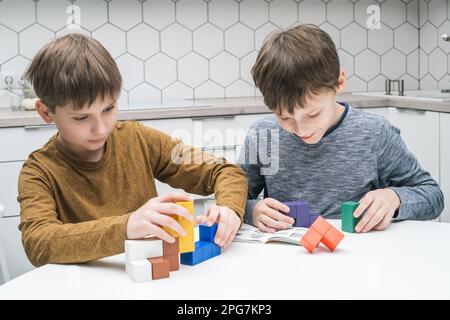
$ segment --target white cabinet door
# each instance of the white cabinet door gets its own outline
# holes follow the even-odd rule
[[[4,209],[3,216],[17,216],[20,214],[20,210],[19,205],[17,201],[18,191],[18,179],[23,163],[22,161],[20,162],[0,162],[0,203],[4,204]]]
[[[407,147],[418,159],[422,167],[429,172],[434,179],[439,183],[439,113],[435,112],[417,110],[394,108],[389,109],[389,121],[401,130],[401,136]]]
[[[389,107],[382,107],[378,108],[378,107],[376,108],[362,108],[364,112],[381,115],[382,116],[386,119],[388,119],[389,115]]]
[[[17,217],[0,218],[0,243],[2,247],[10,279],[12,279],[20,275],[33,269],[33,267],[26,256],[21,239],[21,233],[18,229],[20,218]]]
[[[26,160],[31,152],[40,148],[57,132],[56,126],[52,125],[38,125],[36,126],[31,126],[8,128],[0,128],[0,162],[5,161],[13,161]]]
[[[139,121],[144,125],[158,130],[164,132],[173,137],[182,138],[183,142],[189,145],[192,145],[193,135],[192,131],[193,127],[193,122],[191,118],[177,118],[175,119],[171,119],[151,120]]]
[[[440,116],[440,184],[444,197],[445,205],[443,213],[441,215],[441,222],[450,222],[450,113],[441,113]]]

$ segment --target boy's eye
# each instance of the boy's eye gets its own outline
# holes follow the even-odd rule
[[[308,118],[313,118],[318,116],[320,112],[312,115],[307,115]]]
[[[81,121],[87,118],[88,117],[82,117],[78,118],[73,118],[77,121]]]
[[[113,106],[115,105],[111,106],[104,110],[104,112],[108,112],[112,110],[112,108],[113,110],[115,106]]]

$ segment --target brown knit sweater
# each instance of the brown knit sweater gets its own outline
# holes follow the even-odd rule
[[[233,209],[242,219],[245,207],[247,192],[247,184],[245,175],[239,167],[228,163],[217,164],[213,161],[198,164],[186,161],[173,161],[171,156],[177,145],[194,154],[201,155],[206,159],[215,160],[211,156],[186,146],[177,139],[133,121],[118,122],[107,140],[103,157],[97,162],[83,162],[75,159],[65,152],[55,134],[42,148],[33,152],[23,166],[19,179],[19,199],[21,210],[21,221],[19,228],[22,232],[22,241],[29,260],[37,267],[49,263],[82,263],[123,252],[126,235],[126,225],[130,214],[146,203],[150,199],[157,196],[155,179],[194,194],[206,195],[215,193],[217,204]]]

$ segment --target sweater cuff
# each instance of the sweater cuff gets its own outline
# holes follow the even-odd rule
[[[253,210],[257,202],[261,200],[259,199],[253,199],[251,200],[247,200],[247,204],[246,206],[244,218],[244,222],[251,225],[254,225],[252,217]]]
[[[400,221],[408,219],[409,216],[412,209],[412,204],[408,204],[406,200],[407,197],[404,191],[401,187],[389,187],[389,190],[390,189],[396,193],[400,200],[400,204],[395,213],[392,219],[392,221]]]

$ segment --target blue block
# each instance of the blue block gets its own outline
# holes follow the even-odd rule
[[[195,244],[195,251],[191,252],[183,253],[180,254],[180,263],[184,265],[188,265],[192,266],[200,263],[204,261],[203,258],[203,251],[201,247],[200,249],[200,245],[198,241]]]
[[[216,245],[218,244],[212,243],[212,255],[213,257],[217,256],[221,254],[221,250],[220,246]]]
[[[308,217],[311,215],[310,208],[310,204],[306,201],[298,201],[296,202],[297,210],[297,218],[302,217]]]
[[[202,250],[203,261],[210,259],[212,256],[212,243],[210,242],[203,241],[199,241],[199,249]]]
[[[200,225],[199,228],[200,237],[200,241],[213,242],[217,231],[218,225],[217,223],[216,223],[209,227],[205,225]]]
[[[320,215],[315,213],[311,214],[309,218],[310,220],[310,225],[312,225]]]

